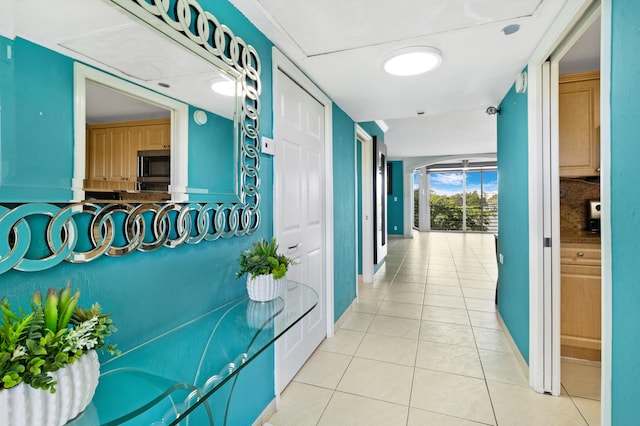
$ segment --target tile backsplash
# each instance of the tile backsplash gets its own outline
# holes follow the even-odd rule
[[[596,199],[600,199],[600,181],[598,176],[594,178],[566,179],[560,179],[560,225],[561,231],[582,231],[587,229],[588,219],[588,211],[587,204],[588,200]]]

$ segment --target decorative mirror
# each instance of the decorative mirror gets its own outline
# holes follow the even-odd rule
[[[62,2],[22,0],[11,3],[14,20],[0,20],[0,88],[1,140],[9,142],[0,153],[0,217],[0,274],[10,269],[32,271],[45,270],[63,261],[88,262],[102,255],[119,256],[136,251],[146,251],[253,233],[259,227],[259,122],[260,64],[257,52],[193,0],[66,0]],[[222,85],[227,95],[216,95],[210,88]]]

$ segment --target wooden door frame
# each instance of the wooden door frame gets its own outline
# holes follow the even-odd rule
[[[324,126],[325,138],[324,143],[325,203],[323,215],[325,226],[323,234],[326,293],[326,325],[327,337],[333,336],[334,330],[334,231],[333,202],[332,121],[332,101],[291,61],[275,47],[272,47],[272,60],[273,110],[276,111],[277,105],[276,93],[278,89],[277,76],[281,71],[316,99],[324,108]],[[276,124],[274,118],[274,138],[277,133]],[[274,210],[274,217],[278,212]],[[274,198],[278,195],[274,193]]]

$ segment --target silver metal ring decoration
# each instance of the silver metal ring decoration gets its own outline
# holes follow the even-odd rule
[[[0,274],[12,269],[23,271],[42,271],[65,261],[73,263],[86,263],[103,256],[123,256],[135,251],[150,252],[164,246],[174,248],[181,245],[251,234],[260,226],[259,131],[260,60],[256,50],[234,34],[228,27],[220,23],[195,0],[109,0],[136,18],[145,22],[193,52],[215,64],[222,62],[240,73],[243,90],[240,118],[240,200],[236,203],[150,203],[134,204],[120,203],[100,205],[86,202],[65,205],[61,204],[30,203],[0,207]]]
[[[247,45],[242,38],[235,36],[229,27],[220,23],[214,15],[204,10],[196,0],[109,0],[135,17],[145,22],[203,58],[214,63],[222,62],[240,73],[242,84],[242,99],[239,124],[241,129],[240,153],[241,161],[240,180],[241,184],[240,199],[243,221],[247,221],[247,216],[253,217],[254,228],[238,230],[237,235],[242,235],[253,232],[259,224],[259,159],[259,121],[261,84],[260,79],[260,61],[257,51],[251,45]]]
[[[192,203],[140,204],[119,203],[99,205],[87,202],[57,206],[52,204],[34,203],[24,204],[11,208],[0,206],[0,274],[12,269],[29,272],[39,271],[50,268],[64,261],[72,263],[84,263],[92,261],[103,255],[116,257],[126,255],[135,251],[150,252],[163,247],[174,248],[184,244],[197,244],[201,242],[231,237],[252,227],[256,218],[246,212],[241,205],[231,203],[209,204]],[[47,248],[33,253],[29,251],[43,239],[43,230]]]

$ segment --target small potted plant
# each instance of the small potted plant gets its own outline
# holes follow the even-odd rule
[[[0,425],[63,425],[83,412],[91,401],[98,383],[99,363],[96,350],[102,348],[113,354],[117,352],[114,345],[106,345],[105,338],[116,330],[109,315],[102,314],[100,306],[96,303],[89,309],[78,307],[79,291],[73,293],[69,282],[66,287],[59,290],[49,288],[44,301],[40,291],[35,292],[31,301],[31,310],[28,314],[22,309],[12,309],[6,297],[0,300]]]
[[[278,248],[275,237],[269,242],[263,239],[253,243],[252,248],[246,250],[241,253],[239,262],[240,268],[237,274],[238,279],[247,273],[247,290],[250,299],[255,301],[262,302],[273,300],[279,296],[282,290],[284,283],[284,279],[289,267],[293,264],[293,260],[277,252]]]

